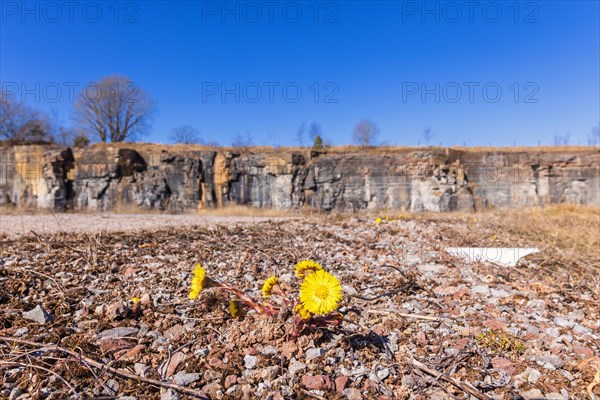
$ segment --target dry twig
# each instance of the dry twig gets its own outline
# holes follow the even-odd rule
[[[474,388],[453,378],[447,376],[443,374],[436,370],[432,369],[428,367],[424,364],[414,359],[410,359],[410,363],[414,366],[418,368],[422,371],[434,377],[439,380],[442,380],[451,384],[464,392],[469,394],[475,397],[480,400],[493,400],[492,398],[478,391]]]
[[[16,362],[10,362],[0,361],[0,369],[7,368],[30,368],[39,369],[49,373],[55,376],[68,387],[71,392],[76,395],[78,393],[73,386],[65,379],[57,373],[49,369],[39,365]]]
[[[420,319],[424,320],[435,321],[440,321],[441,319],[437,317],[428,316],[424,315],[412,314],[403,313],[392,310],[388,311],[382,310],[367,310],[367,312],[376,314],[389,315],[397,315],[406,318]]]
[[[105,370],[119,377],[143,382],[152,385],[165,388],[169,388],[196,398],[210,400],[203,394],[195,390],[190,389],[174,383],[165,382],[133,374],[107,365],[68,349],[54,345],[40,343],[12,337],[0,337],[1,340],[7,343],[15,343],[38,347],[61,352],[68,354],[74,357],[79,361],[83,361],[90,366],[101,370]]]
[[[592,382],[588,385],[586,389],[590,398],[592,400],[596,397],[593,394],[593,389],[598,385],[600,385],[600,357],[594,356],[582,361],[577,367],[581,370],[588,364],[596,360],[596,373]]]

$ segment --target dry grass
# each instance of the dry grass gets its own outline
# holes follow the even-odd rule
[[[308,216],[319,212],[309,208],[284,210],[265,208],[259,208],[251,206],[237,205],[228,205],[222,208],[190,209],[183,209],[177,213],[172,210],[163,211],[156,209],[143,208],[133,205],[121,206],[115,210],[111,210],[108,214],[145,215],[166,215],[170,214],[189,215],[197,215],[213,217],[289,217]],[[96,214],[98,211],[87,211],[77,211],[78,214],[86,214],[84,213]]]
[[[600,208],[572,205],[554,205],[544,208],[534,208],[519,210],[490,211],[474,214],[449,213],[439,214],[430,213],[418,215],[416,219],[443,224],[446,245],[466,246],[539,247],[540,253],[528,256],[528,260],[537,263],[536,275],[541,272],[553,277],[553,281],[575,286],[588,285],[600,290]]]
[[[163,211],[153,208],[140,207],[133,205],[126,205],[107,211],[89,209],[76,211],[70,210],[65,212],[57,211],[52,209],[20,208],[10,206],[0,207],[0,215],[58,215],[73,214],[94,215],[98,214],[131,215],[160,215],[171,214],[196,215],[232,217],[287,217],[308,216],[320,213],[319,211],[307,207],[301,209],[281,210],[238,205],[231,205],[221,208],[195,209],[186,209],[179,212],[175,212],[171,210]]]
[[[447,150],[475,153],[502,152],[507,153],[524,152],[543,153],[568,152],[579,152],[596,153],[600,152],[600,147],[588,146],[534,146],[502,147],[484,146],[474,147],[452,146],[373,146],[365,147],[348,145],[326,147],[320,151],[330,153],[353,153],[370,154],[393,153],[405,153],[417,151],[433,151],[437,153],[442,153]],[[199,151],[214,151],[223,152],[232,151],[236,152],[259,153],[304,152],[310,152],[312,147],[284,146],[279,147],[267,146],[233,147],[229,146],[218,147],[212,146],[188,144],[167,144],[135,142],[137,143],[95,143],[87,148],[134,148],[139,151],[158,152],[163,149],[167,148],[171,151],[176,152]]]
[[[498,153],[518,153],[525,152],[538,153],[542,152],[546,153],[567,152],[585,152],[596,153],[600,152],[600,148],[591,146],[533,146],[529,147],[525,146],[502,147],[486,146],[478,146],[474,147],[462,146],[374,146],[366,147],[347,145],[342,146],[336,146],[325,148],[324,151],[335,153],[359,153],[366,152],[370,154],[403,152],[422,151],[433,151],[437,153],[443,153],[446,151],[459,151],[469,153],[487,153],[491,152]],[[302,148],[289,147],[284,149],[297,149],[302,150]]]
[[[249,206],[233,205],[232,205],[221,208],[215,208],[200,210],[197,213],[201,215],[212,216],[235,217],[294,217],[306,215],[313,212],[306,210],[282,210],[263,208],[258,208]]]

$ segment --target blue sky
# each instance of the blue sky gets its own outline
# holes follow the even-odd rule
[[[569,134],[571,143],[586,144],[588,134],[600,121],[600,3],[596,1],[476,2],[472,9],[467,2],[346,1],[272,2],[153,1],[91,2],[1,2],[0,80],[4,88],[15,92],[15,97],[45,111],[57,113],[65,124],[71,124],[72,102],[68,93],[111,74],[125,75],[151,95],[158,104],[153,126],[144,141],[168,142],[171,128],[185,124],[197,127],[206,139],[229,145],[235,136],[250,132],[256,144],[293,145],[299,124],[319,122],[327,140],[336,145],[350,144],[353,126],[365,117],[374,120],[381,128],[380,141],[387,144],[418,145],[423,129],[429,126],[435,134],[432,144],[502,146],[552,144],[556,135]]]

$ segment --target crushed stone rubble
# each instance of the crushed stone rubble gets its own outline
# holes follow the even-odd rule
[[[465,391],[416,367],[420,363],[492,399],[588,399],[586,389],[596,376],[600,351],[600,293],[591,286],[567,287],[546,274],[542,277],[526,257],[517,267],[501,267],[486,263],[470,263],[450,257],[439,246],[454,240],[440,230],[439,224],[409,220],[383,226],[367,218],[299,218],[167,228],[146,232],[34,235],[0,238],[0,398],[18,400],[104,397],[123,400],[192,398],[177,387],[185,387],[211,399],[451,399],[465,396]],[[339,308],[346,318],[340,327],[308,329],[294,341],[289,340],[291,324],[279,319],[270,320],[251,312],[239,320],[230,317],[228,296],[207,289],[192,303],[187,297],[193,266],[200,261],[212,278],[234,285],[259,299],[262,283],[271,274],[298,290],[292,266],[302,259],[315,259],[342,281],[344,298]],[[94,368],[70,354],[41,348],[54,344],[135,376],[172,384],[172,387],[158,387]],[[598,397],[600,386],[591,389]]]

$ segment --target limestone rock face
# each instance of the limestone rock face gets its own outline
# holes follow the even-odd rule
[[[40,209],[64,209],[68,207],[68,202],[73,196],[72,180],[70,174],[74,165],[74,158],[71,149],[51,145],[47,146],[16,146],[8,148],[1,147],[0,160],[0,206],[12,205],[19,208]]]
[[[326,211],[333,210],[355,211],[371,209],[402,209],[414,212],[429,211],[474,211],[489,208],[516,208],[561,203],[585,204],[600,206],[600,150],[592,148],[570,152],[553,149],[530,151],[463,151],[441,148],[328,150],[313,152],[307,149],[230,149],[208,150],[199,146],[176,146],[137,144],[98,144],[82,149],[71,149],[52,145],[0,146],[0,207],[92,211],[152,209],[173,212],[241,205],[263,208],[288,209],[307,207]]]
[[[90,149],[84,150],[80,158],[90,162],[78,164],[75,183],[74,196],[75,209],[108,210],[114,209],[126,211],[130,209],[142,208],[162,210],[181,211],[198,207],[203,192],[201,188],[202,160],[198,158],[186,158],[172,154],[165,150],[161,151],[156,165],[149,165],[139,152],[130,148],[119,148],[96,154],[90,154]]]

